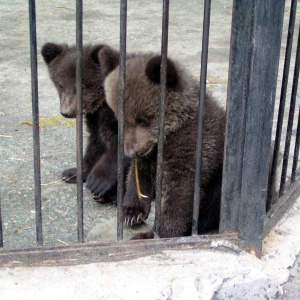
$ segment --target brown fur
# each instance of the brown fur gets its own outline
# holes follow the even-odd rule
[[[117,171],[117,121],[112,111],[108,106],[105,100],[103,84],[104,79],[110,71],[118,65],[119,61],[119,56],[118,52],[105,45],[96,45],[83,47],[82,74],[83,98],[83,110],[89,136],[88,142],[83,161],[84,176],[84,181],[87,180],[87,186],[91,191],[95,198],[99,198],[100,201],[107,200],[107,196],[115,201],[116,193]],[[76,101],[76,48],[63,44],[46,43],[42,48],[41,52],[48,67],[50,76],[58,91],[60,102],[60,109],[63,116],[69,118],[75,118],[77,114]],[[76,167],[63,171],[62,178],[65,182],[72,183],[76,182]],[[106,59],[101,59],[103,55]]]
[[[160,237],[173,237],[191,234],[191,229],[195,168],[195,158],[197,132],[198,86],[177,63],[168,60],[165,124],[165,137],[163,163],[163,182],[161,218],[158,233]],[[142,193],[148,195],[149,199],[137,200],[134,172],[132,165],[128,177],[124,201],[124,215],[126,224],[134,224],[148,217],[155,187],[158,125],[158,110],[160,95],[159,77],[160,63],[160,56],[147,55],[139,55],[127,59],[126,68],[125,130],[125,155],[132,157],[139,156],[139,170]],[[225,125],[225,111],[211,98],[207,95],[205,103],[205,108],[203,132],[203,148],[201,182],[201,207],[200,211],[199,232],[205,232],[218,227],[220,204],[221,176],[222,171]],[[108,103],[118,118],[118,107],[119,91],[118,84],[119,68],[116,68],[105,80],[105,91]],[[135,236],[134,238],[152,237],[152,233]]]

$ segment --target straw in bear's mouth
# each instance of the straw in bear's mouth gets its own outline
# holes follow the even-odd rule
[[[138,159],[137,157],[135,158],[134,159],[135,175],[136,183],[138,198],[141,202],[142,200],[142,198],[150,198],[147,196],[142,194],[141,192],[139,180],[138,167]]]

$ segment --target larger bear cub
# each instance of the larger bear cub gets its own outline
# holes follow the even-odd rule
[[[119,53],[105,45],[96,45],[83,47],[82,74],[83,96],[83,111],[87,128],[89,134],[87,146],[83,161],[83,166],[84,172],[83,177],[87,182],[87,186],[99,201],[115,200],[116,194],[117,170],[117,121],[112,111],[105,101],[105,97],[103,84],[105,76],[118,64],[119,58]],[[50,76],[58,92],[60,100],[60,111],[63,116],[67,118],[75,118],[77,113],[76,104],[76,48],[64,44],[46,43],[42,48],[41,53],[48,67]],[[66,170],[62,172],[62,179],[66,182],[71,183],[76,182],[76,168]],[[107,58],[104,62],[101,58],[102,54]]]
[[[167,65],[167,82],[165,124],[165,136],[163,161],[162,206],[160,224],[158,231],[159,237],[177,237],[191,234],[196,150],[198,103],[198,93],[199,87],[177,63],[169,59]],[[126,70],[125,127],[125,135],[124,150],[126,157],[138,157],[138,167],[141,192],[149,198],[139,199],[136,192],[136,180],[133,164],[129,172],[124,200],[124,216],[126,224],[134,224],[146,219],[149,213],[155,190],[156,164],[160,89],[160,67],[161,57],[150,54],[142,54],[127,59]],[[206,96],[203,131],[203,148],[201,182],[202,182],[200,194],[201,198],[200,218],[198,228],[200,233],[218,228],[220,204],[220,196],[225,124],[225,111],[214,100]],[[119,66],[107,76],[104,84],[107,102],[118,118],[119,79]],[[147,238],[152,237],[153,233],[139,234],[136,238]]]

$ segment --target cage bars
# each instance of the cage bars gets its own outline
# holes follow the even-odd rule
[[[288,29],[288,33],[286,47],[284,67],[283,74],[281,90],[280,99],[279,109],[278,113],[276,133],[273,153],[273,157],[271,167],[269,182],[268,191],[268,201],[267,208],[270,208],[272,204],[276,201],[274,193],[275,189],[276,171],[277,171],[279,156],[280,147],[282,132],[283,123],[285,107],[288,82],[289,73],[291,56],[292,51],[293,37],[295,23],[297,4],[297,0],[291,0],[291,6],[289,22]],[[280,195],[282,195],[283,182],[280,189]]]
[[[36,13],[35,0],[29,0],[29,21],[30,43],[30,50],[31,72],[32,105],[33,131],[33,145],[34,167],[34,175],[35,197],[35,203],[36,225],[36,231],[37,245],[39,246],[43,245],[42,220],[41,193],[41,179],[40,156],[40,144],[39,121],[39,113],[38,90],[38,82],[37,59],[37,54],[36,31]]]
[[[83,104],[82,95],[82,56],[83,58],[82,47],[82,0],[76,0],[76,54],[77,52],[76,61],[76,94],[77,98],[76,133],[76,150],[77,172],[77,235],[78,243],[84,243],[83,207],[83,147],[83,115],[82,108],[83,110],[82,102]]]
[[[211,0],[206,0],[204,6],[203,28],[202,43],[201,63],[200,80],[199,100],[198,109],[198,131],[197,135],[196,158],[195,175],[194,190],[193,209],[192,232],[193,236],[198,234],[199,211],[200,203],[201,174],[202,158],[203,132],[203,123],[205,106],[206,88],[207,67],[208,59],[209,30],[210,24],[210,20]]]
[[[120,3],[120,60],[119,83],[119,88],[120,92],[119,96],[118,125],[118,181],[117,188],[118,192],[117,197],[118,201],[117,220],[117,241],[123,240],[123,205],[124,183],[124,114],[125,106],[126,84],[126,44],[127,22],[127,0],[122,0]]]
[[[168,40],[169,13],[169,0],[163,0],[162,23],[162,28],[161,51],[161,56],[160,79],[160,94],[159,111],[158,136],[157,159],[156,182],[156,191],[155,214],[154,231],[158,234],[160,226],[161,212],[162,183],[163,169],[163,160],[164,138],[165,134],[164,133],[165,107],[166,93],[167,69]]]
[[[300,57],[299,58],[300,50],[300,29],[298,33],[298,38],[296,56],[293,82],[291,95],[289,115],[288,118],[288,124],[286,132],[286,136],[284,153],[283,157],[282,170],[280,186],[279,193],[280,197],[283,193],[286,185],[287,175],[287,171],[290,154],[290,147],[293,127],[294,117],[296,105],[297,92],[299,75]],[[298,160],[298,154],[294,157]]]

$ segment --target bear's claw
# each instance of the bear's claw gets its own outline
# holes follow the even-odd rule
[[[62,173],[61,178],[64,182],[69,183],[76,183],[77,181],[77,169],[75,168],[69,168],[71,169],[64,170]],[[86,178],[85,171],[83,174],[83,182],[85,182]]]

